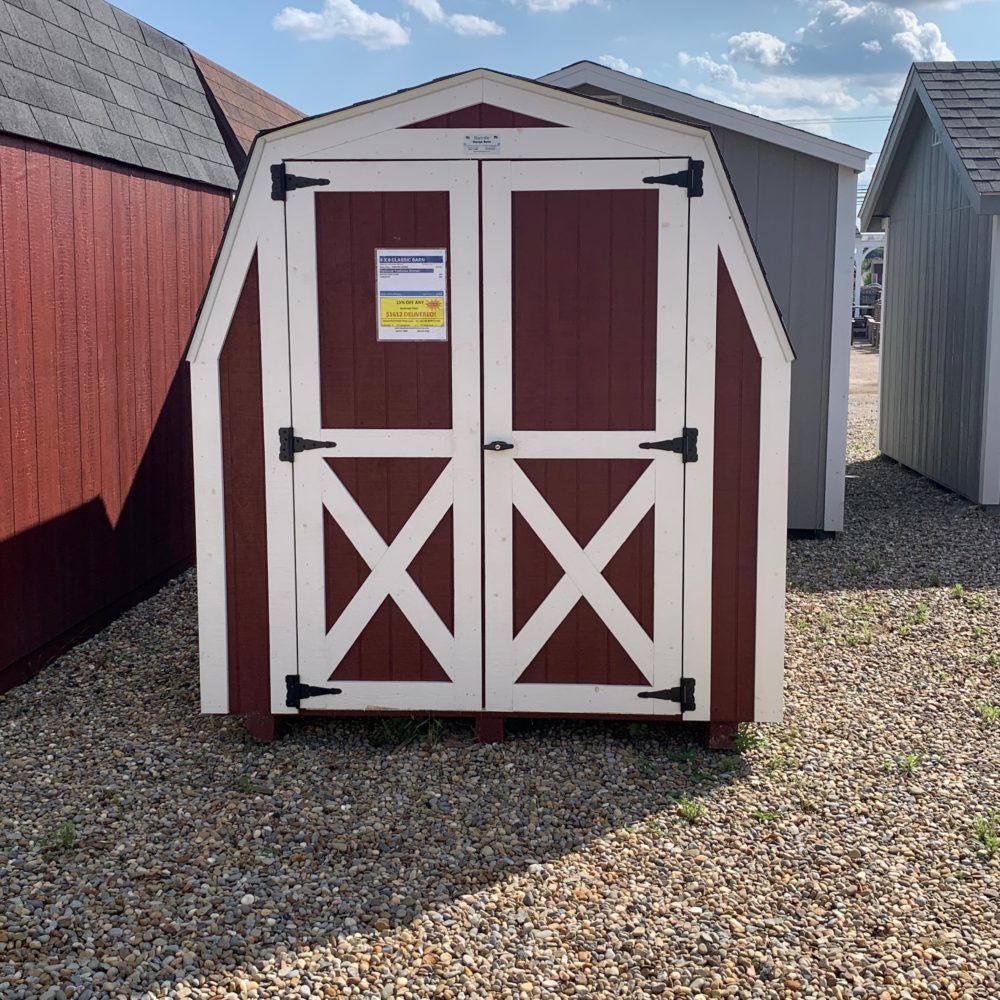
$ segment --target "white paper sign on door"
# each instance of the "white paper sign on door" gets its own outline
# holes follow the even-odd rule
[[[448,340],[446,298],[447,274],[447,251],[443,249],[376,249],[378,341],[444,341]]]

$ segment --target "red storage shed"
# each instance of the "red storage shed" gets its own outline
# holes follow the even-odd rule
[[[0,1],[0,691],[8,689],[191,563],[195,552],[188,369],[181,361],[230,207],[237,174],[188,48],[102,0],[24,4]]]
[[[705,719],[723,725],[781,714],[790,347],[710,132],[491,71],[476,70],[265,133],[255,142],[190,350],[195,447],[203,711],[243,714],[254,733],[269,738],[278,715],[416,713],[475,715],[487,739],[506,715]]]

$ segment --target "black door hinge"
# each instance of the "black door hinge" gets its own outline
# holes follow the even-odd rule
[[[331,181],[327,178],[313,178],[295,175],[288,173],[284,162],[271,165],[272,186],[271,195],[272,200],[284,201],[288,191],[311,186],[327,186]]]
[[[279,438],[279,461],[294,462],[294,453],[315,449],[336,447],[336,442],[307,439],[295,436],[292,427],[283,427],[278,430]]]
[[[682,187],[687,189],[689,198],[702,197],[704,193],[703,181],[704,161],[689,159],[687,169],[674,173],[657,176],[651,176],[643,178],[643,182],[649,184],[662,184]]]
[[[304,699],[329,695],[337,695],[343,692],[338,688],[324,688],[303,683],[297,674],[286,675],[286,706],[290,708],[299,708],[302,700]]]
[[[666,440],[640,443],[639,448],[644,449],[653,449],[674,452],[681,454],[683,463],[698,462],[698,429],[685,427],[681,437]]]
[[[657,691],[643,691],[638,694],[638,698],[649,699],[654,699],[680,702],[680,712],[692,711],[696,708],[695,697],[695,678],[682,678],[678,687]]]

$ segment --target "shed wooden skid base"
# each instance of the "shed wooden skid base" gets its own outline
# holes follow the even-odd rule
[[[480,69],[264,134],[254,144],[191,348],[196,457],[202,711],[248,716],[255,734],[273,736],[269,717],[302,714],[475,716],[481,739],[499,739],[504,718],[527,716],[699,721],[776,720],[781,716],[790,347],[710,133],[531,82]]]
[[[568,719],[581,718],[576,715],[568,715],[521,713],[502,715],[487,713],[473,715],[475,736],[478,743],[492,744],[505,742],[505,723],[507,719]],[[707,749],[730,752],[736,750],[736,739],[740,724],[736,722],[713,722],[704,727],[704,739]],[[281,716],[253,714],[244,717],[243,721],[248,733],[258,743],[269,743],[278,738],[281,731]],[[586,718],[596,720],[666,724],[679,724],[682,720],[681,715],[651,719],[647,716],[594,715]],[[359,717],[358,713],[318,712],[302,712],[302,717]],[[385,714],[406,717],[407,713],[398,712]],[[439,717],[449,717],[444,713],[439,713]]]

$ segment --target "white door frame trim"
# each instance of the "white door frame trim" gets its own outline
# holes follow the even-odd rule
[[[305,453],[288,467],[295,484],[294,508],[278,514],[295,524],[295,563],[299,676],[305,684],[340,688],[341,694],[310,698],[309,710],[410,710],[473,711],[481,709],[481,604],[479,382],[479,293],[478,168],[474,162],[386,162],[316,161],[301,165],[308,176],[329,179],[330,186],[289,191],[286,202],[293,427],[299,436],[336,441],[336,448]],[[452,365],[452,428],[447,430],[409,429],[382,431],[322,426],[321,412],[315,199],[336,191],[447,191],[450,195],[450,341]],[[450,460],[392,543],[386,544],[323,457],[444,457]],[[391,596],[451,679],[440,681],[363,681],[329,678],[386,596]],[[407,567],[449,508],[453,511],[454,567],[454,631],[452,635],[407,572]],[[326,626],[323,508],[330,513],[372,570],[328,633]],[[273,709],[283,707],[283,668],[272,667]],[[376,311],[372,304],[372,337]]]

